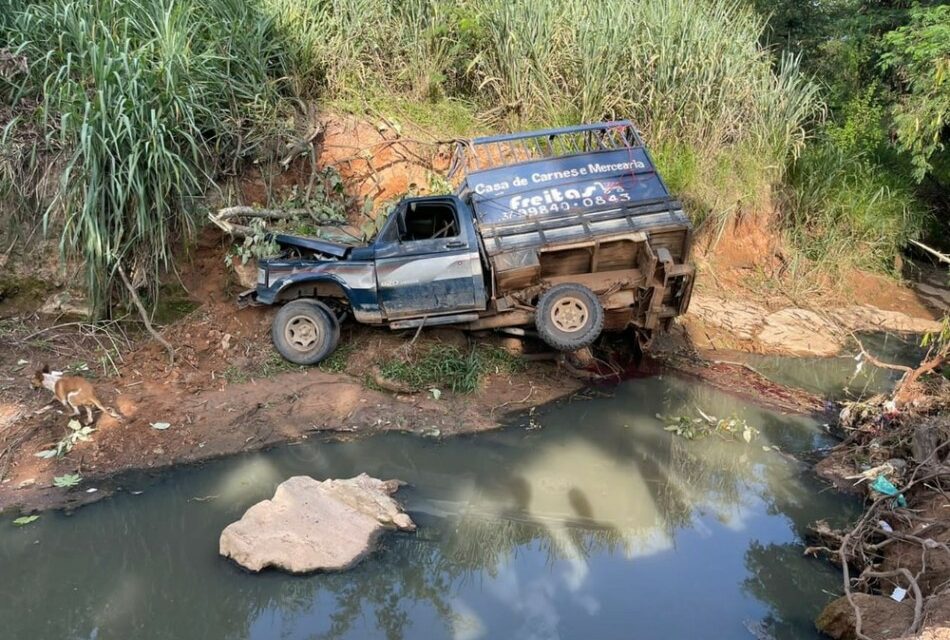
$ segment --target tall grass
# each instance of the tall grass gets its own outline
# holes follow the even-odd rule
[[[907,181],[894,171],[894,167],[884,167],[861,156],[850,155],[830,140],[822,139],[812,146],[792,165],[783,194],[787,235],[792,245],[827,272],[838,272],[844,268],[855,267],[899,275],[896,260],[902,249],[925,225],[926,214],[916,199]]]
[[[643,128],[651,144],[688,149],[699,162],[688,189],[700,210],[722,222],[743,202],[750,208],[767,206],[769,185],[780,179],[788,158],[797,155],[805,141],[805,126],[821,108],[816,86],[799,72],[797,59],[787,57],[775,67],[768,52],[757,45],[766,22],[749,7],[731,0],[597,0],[586,3],[564,0],[516,3],[505,0],[405,0],[397,4],[382,0],[262,0],[263,10],[274,16],[289,42],[297,43],[298,75],[318,81],[320,90],[334,99],[385,93],[413,96],[419,100],[455,97],[475,106],[486,128],[501,128],[561,124],[631,117]],[[724,165],[730,174],[743,173],[734,179],[722,179]],[[754,161],[735,161],[737,155]]]
[[[922,218],[912,195],[870,163],[851,163],[814,140],[807,158],[800,160],[810,126],[821,120],[824,109],[817,84],[801,73],[798,58],[784,54],[777,60],[759,45],[767,20],[747,3],[728,0],[541,0],[525,4],[503,0],[319,0],[262,0],[263,10],[275,16],[290,42],[307,44],[294,58],[306,62],[301,75],[319,80],[319,90],[336,99],[379,94],[408,95],[420,101],[457,97],[477,110],[483,125],[491,129],[551,125],[630,117],[641,126],[663,172],[696,221],[722,232],[733,218],[747,211],[771,210],[777,203],[785,209],[782,220],[795,245],[812,259],[834,255],[826,264],[845,262],[879,270],[889,268],[906,238],[920,228]],[[773,187],[784,183],[783,198],[776,203]]]
[[[113,0],[54,0],[32,3],[3,2],[0,42],[29,60],[29,73],[10,76],[0,87],[0,94],[14,106],[33,101],[42,107],[32,114],[39,122],[44,140],[36,142],[59,156],[60,176],[52,203],[43,211],[46,227],[61,229],[61,252],[83,260],[93,304],[102,313],[111,301],[117,265],[144,276],[155,292],[159,274],[171,258],[174,238],[193,229],[195,200],[205,193],[220,167],[244,155],[253,155],[268,143],[279,102],[279,81],[286,67],[271,19],[240,0],[197,2]]]

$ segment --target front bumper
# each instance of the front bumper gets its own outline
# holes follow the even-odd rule
[[[262,303],[257,300],[257,289],[248,289],[238,294],[237,298],[238,308],[245,308],[251,306],[260,306]]]

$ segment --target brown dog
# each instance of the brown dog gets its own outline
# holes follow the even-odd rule
[[[65,407],[72,409],[72,416],[80,415],[80,407],[84,407],[86,411],[86,424],[90,424],[92,420],[92,406],[120,421],[119,414],[103,405],[97,397],[91,383],[84,378],[77,376],[65,376],[62,372],[50,371],[48,365],[44,365],[43,369],[35,372],[30,384],[37,388],[43,387],[51,391],[59,402]]]

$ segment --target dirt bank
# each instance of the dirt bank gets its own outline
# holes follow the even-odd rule
[[[698,349],[711,352],[733,350],[781,355],[826,357],[838,354],[848,347],[852,332],[883,331],[894,333],[917,334],[938,330],[944,309],[907,283],[891,278],[855,270],[827,273],[799,261],[793,266],[780,236],[774,232],[773,214],[765,212],[760,215],[742,218],[732,225],[721,237],[700,233],[697,242],[696,259],[699,275],[689,311],[682,324],[688,339]],[[944,280],[943,291],[950,296],[950,289]]]
[[[131,337],[118,325],[96,331],[78,321],[57,322],[53,319],[29,315],[6,321],[0,339],[4,344],[0,367],[6,374],[0,392],[0,511],[15,506],[36,509],[82,503],[101,496],[53,487],[53,477],[81,473],[84,488],[95,487],[116,474],[135,469],[156,469],[266,447],[303,438],[320,431],[366,434],[388,430],[403,430],[442,436],[497,427],[509,414],[575,392],[583,383],[558,371],[554,362],[535,362],[516,374],[499,368],[486,374],[476,394],[454,394],[448,389],[401,394],[372,389],[375,365],[400,353],[413,337],[360,327],[346,328],[340,355],[331,367],[304,369],[288,365],[273,353],[269,337],[271,310],[256,308],[237,310],[224,260],[224,239],[209,229],[181,276],[190,299],[201,306],[163,330],[164,337],[176,347],[176,363],[170,364],[164,350],[140,331]],[[59,369],[70,367],[93,379],[99,394],[123,416],[119,421],[105,414],[99,418],[91,441],[78,443],[67,455],[49,460],[35,456],[64,437],[68,418],[46,390],[31,389],[28,375],[44,361]],[[459,332],[427,332],[418,337],[412,348],[418,350],[451,341],[460,351],[469,349],[469,339]],[[171,425],[164,430],[152,427],[157,422]]]

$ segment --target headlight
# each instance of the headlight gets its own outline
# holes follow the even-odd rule
[[[258,267],[257,272],[257,284],[260,285],[267,286],[267,270],[262,267]]]

